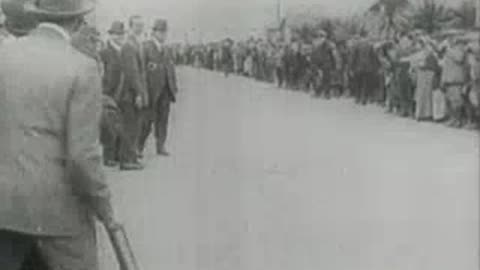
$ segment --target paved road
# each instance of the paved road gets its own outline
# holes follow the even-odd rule
[[[420,123],[384,114],[379,107],[357,107],[347,100],[315,100],[306,95],[280,90],[272,86],[237,77],[225,78],[219,74],[185,68],[179,70],[182,93],[174,109],[169,147],[174,157],[158,159],[151,150],[146,157],[147,169],[141,172],[123,173],[112,171],[110,176],[120,217],[125,223],[143,270],[169,269],[202,270],[345,270],[354,269],[377,270],[403,269],[434,270],[450,269],[474,270],[478,269],[478,177],[477,136],[471,132],[451,129],[428,123]],[[102,261],[106,269],[113,269],[112,257],[107,245],[103,243]]]

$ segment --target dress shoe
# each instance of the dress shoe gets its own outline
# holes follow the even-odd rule
[[[124,163],[120,165],[120,170],[126,171],[143,170],[144,168],[145,167],[141,164],[137,162],[138,163]]]
[[[105,166],[108,167],[117,167],[119,163],[113,160],[105,160],[104,163]]]
[[[170,153],[168,151],[167,152],[165,148],[161,148],[157,150],[157,154],[161,156],[170,156]]]

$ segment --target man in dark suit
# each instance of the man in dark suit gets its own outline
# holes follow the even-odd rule
[[[115,227],[110,200],[110,192],[102,169],[100,148],[98,143],[99,121],[101,110],[101,85],[97,62],[72,48],[70,37],[81,26],[84,16],[95,7],[91,2],[74,0],[45,0],[25,5],[28,13],[35,16],[41,24],[27,36],[2,46],[0,50],[0,125],[0,201],[0,265],[2,270],[18,270],[26,257],[35,245],[50,269],[89,270],[98,269],[97,250],[94,221],[96,216],[108,227]]]
[[[149,104],[147,91],[145,83],[145,74],[144,55],[142,41],[144,30],[144,22],[142,17],[138,16],[132,16],[129,21],[131,32],[121,51],[121,57],[123,72],[125,77],[124,86],[119,97],[119,105],[122,111],[125,131],[125,139],[121,140],[120,167],[123,170],[139,170],[144,168],[138,161],[139,155],[139,140],[144,119],[145,111]]]
[[[125,27],[123,23],[119,21],[112,22],[112,24],[108,32],[109,34],[109,38],[104,48],[100,51],[100,55],[103,65],[104,74],[103,77],[103,93],[106,99],[110,99],[111,103],[120,104],[120,96],[123,90],[125,77],[124,76],[122,66],[121,50],[125,39]],[[104,117],[108,121],[102,129],[102,142],[104,149],[104,162],[106,166],[113,167],[117,166],[119,159],[119,151],[120,141],[123,131],[121,127],[119,127],[122,123],[116,123],[118,116],[108,113],[112,110],[105,110],[105,116],[112,115],[112,117]]]
[[[167,34],[167,21],[159,19],[154,22],[152,35],[152,39],[145,43],[145,57],[147,85],[150,101],[149,108],[151,117],[149,122],[147,122],[142,133],[141,144],[143,147],[148,137],[153,123],[156,142],[156,146],[157,154],[165,156],[169,155],[165,147],[165,142],[167,138],[167,133],[170,108],[170,104],[176,100],[177,88],[175,68],[171,54],[165,45]]]
[[[356,102],[364,105],[373,100],[373,94],[377,86],[377,76],[380,67],[380,63],[373,45],[367,38],[367,32],[363,31],[361,34],[361,38],[357,41],[354,48],[353,48],[351,61],[351,68],[354,74],[355,81],[357,84],[357,91],[355,94],[355,98]]]
[[[330,98],[331,94],[334,73],[340,68],[339,58],[337,50],[335,44],[329,40],[325,31],[319,30],[316,38],[314,41],[314,48],[311,57],[312,63],[321,80],[317,80],[315,88],[315,96],[319,97],[323,95],[327,98]]]

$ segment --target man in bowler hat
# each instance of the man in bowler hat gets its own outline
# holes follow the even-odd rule
[[[104,99],[110,101],[105,103],[110,105],[104,107],[105,123],[103,126],[101,135],[104,152],[104,164],[110,167],[114,167],[118,165],[119,157],[119,149],[123,131],[123,121],[116,105],[120,103],[120,98],[123,90],[125,77],[122,67],[121,51],[125,40],[125,27],[123,23],[119,21],[114,21],[108,31],[109,37],[104,48],[100,51],[100,55],[103,65],[104,74],[103,75],[103,89]]]
[[[156,150],[158,155],[168,156],[169,154],[165,146],[167,135],[170,108],[170,104],[176,100],[177,86],[175,68],[172,55],[165,45],[168,30],[166,21],[162,19],[157,19],[154,23],[152,31],[152,36],[151,40],[147,41],[144,46],[145,52],[146,76],[147,86],[150,103],[149,102],[150,117],[143,127],[140,144],[142,151],[149,134],[151,133],[152,123],[154,127],[154,133],[156,140]]]
[[[32,30],[36,27],[35,17],[25,12],[24,5],[29,0],[3,0],[1,3],[2,10],[5,15],[5,22],[4,22],[6,30],[11,34],[12,40],[15,40],[15,38],[24,36],[28,34]]]
[[[84,16],[95,8],[93,2],[85,0],[39,0],[25,5],[27,12],[36,18],[40,24],[26,37],[0,47],[0,122],[0,202],[0,269],[5,270],[18,270],[33,247],[37,248],[49,269],[90,270],[98,269],[95,222],[96,217],[109,228],[115,227],[109,192],[101,162],[101,153],[98,140],[101,105],[101,81],[96,62],[72,47],[70,39],[82,24]]]

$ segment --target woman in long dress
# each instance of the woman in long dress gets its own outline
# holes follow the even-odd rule
[[[418,121],[431,120],[433,117],[433,92],[438,86],[438,78],[440,70],[439,64],[433,49],[430,44],[425,44],[425,58],[420,65],[417,70],[416,90],[415,95],[416,108],[415,113],[415,117]]]

